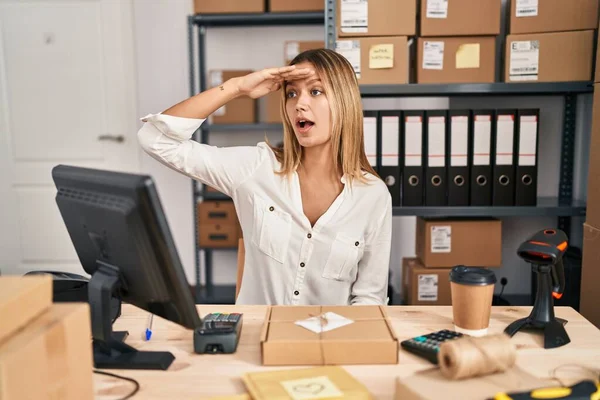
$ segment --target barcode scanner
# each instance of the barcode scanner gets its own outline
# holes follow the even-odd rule
[[[544,348],[553,348],[563,346],[571,341],[564,327],[567,321],[562,319],[557,319],[554,314],[554,298],[558,299],[563,295],[565,287],[565,278],[563,260],[563,256],[568,246],[568,240],[566,235],[563,231],[555,229],[546,229],[536,233],[519,246],[517,253],[520,257],[531,264],[533,270],[537,275],[537,290],[533,309],[528,317],[514,321],[505,329],[505,333],[512,336],[521,329],[533,329],[542,330],[544,335]]]

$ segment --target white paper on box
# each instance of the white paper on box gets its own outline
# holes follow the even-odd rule
[[[495,165],[512,165],[513,163],[514,128],[514,119],[512,115],[500,115],[497,120],[496,145],[496,158]]]
[[[443,226],[431,226],[431,230],[430,234],[431,240],[430,253],[451,253],[451,226]]]
[[[426,15],[427,18],[437,18],[444,19],[448,17],[448,0],[427,0]]]
[[[316,333],[326,332],[353,323],[354,321],[338,314],[331,312],[327,312],[322,315],[311,317],[307,319],[296,321],[295,324],[303,327]]]
[[[407,116],[405,122],[405,145],[404,156],[405,166],[422,166],[422,137],[423,133],[422,126],[422,118],[419,116]]]
[[[521,116],[520,119],[519,145],[518,164],[522,166],[535,166],[536,157],[537,117],[532,115],[530,116]]]
[[[512,41],[510,44],[511,48],[510,53],[510,58],[509,79],[512,81],[538,81],[539,65],[539,40],[534,40],[532,41]]]
[[[353,68],[357,79],[361,79],[361,60],[360,45],[360,41],[356,40],[337,40],[335,46],[335,51],[342,55],[349,61]]]
[[[211,71],[210,74],[210,83],[211,87],[215,87],[223,84],[223,76],[222,71]]]
[[[226,105],[224,105],[214,111],[213,115],[218,116],[222,116],[226,114]]]
[[[418,301],[438,301],[438,274],[418,274]]]
[[[375,166],[377,162],[377,121],[376,117],[366,117],[363,119],[364,139],[364,147],[367,158],[371,166]]]
[[[399,117],[395,116],[382,116],[382,166],[398,166],[399,162],[398,152],[399,150]]]
[[[440,41],[425,41],[423,45],[423,55],[422,68],[424,69],[443,70],[444,48],[444,42]]]
[[[491,135],[491,116],[487,115],[476,115],[474,118],[474,130],[473,141],[474,139],[473,147],[474,151],[473,158],[473,165],[490,165]]]
[[[368,33],[368,0],[341,0],[341,31],[344,33]]]
[[[295,42],[287,42],[286,45],[286,58],[289,60],[293,60],[299,53],[299,42],[293,41]]]
[[[538,0],[516,0],[516,9],[515,11],[516,17],[532,17],[538,15]]]
[[[433,167],[441,167],[445,166],[445,117],[428,117],[428,166]]]
[[[450,166],[468,166],[468,126],[469,118],[466,116],[452,116],[451,123],[451,157]]]

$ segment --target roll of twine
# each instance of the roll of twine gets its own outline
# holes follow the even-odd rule
[[[516,360],[516,348],[511,342],[509,336],[503,333],[499,334],[480,337],[464,336],[460,338],[442,343],[438,356],[439,363],[442,373],[446,378],[456,380],[492,374],[505,371],[513,366]]]

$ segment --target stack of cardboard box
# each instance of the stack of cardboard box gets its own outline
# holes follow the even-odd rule
[[[488,83],[495,82],[496,36],[500,34],[501,6],[501,0],[480,0],[476,1],[468,0],[423,0],[421,4],[420,17],[420,35],[417,48],[417,83]]]
[[[224,201],[215,201],[209,200],[198,203],[197,207],[198,240],[198,246],[206,248],[230,248],[237,247],[238,243],[238,239],[242,237],[242,232],[233,202],[228,200]]]
[[[600,50],[596,56],[596,64],[592,119],[592,128],[589,149],[589,158],[587,190],[587,201],[586,220],[583,231],[583,251],[580,302],[580,313],[600,329],[600,308],[598,304],[598,282],[600,282],[600,61]]]
[[[509,34],[506,39],[504,78],[505,82],[521,82],[526,81],[537,82],[586,81],[592,79],[592,63],[594,44],[594,30],[598,25],[598,0],[574,0],[568,1],[560,0],[528,1],[511,0],[510,9]]]
[[[324,11],[324,0],[304,0],[301,2],[294,0],[198,0],[194,0],[194,12],[197,14],[217,14],[240,13],[249,13],[276,12],[299,12]]]
[[[416,0],[370,0],[366,2],[346,0],[337,0],[337,39],[335,47],[336,51],[346,57],[353,67],[359,84],[403,84],[409,82],[409,53],[408,36],[414,36],[416,31]]]
[[[0,277],[0,400],[25,399],[48,400],[52,399],[71,400],[85,400],[94,398],[92,370],[93,366],[89,304],[85,303],[52,303],[52,279],[49,274],[42,276],[14,276]]]
[[[463,265],[473,267],[500,267],[502,263],[502,226],[500,220],[492,219],[433,219],[417,218],[415,258],[404,258],[402,262],[402,291],[405,305],[451,305],[451,299],[449,275],[451,268],[457,265]]]

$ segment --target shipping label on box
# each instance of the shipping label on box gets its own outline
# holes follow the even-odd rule
[[[528,41],[515,41],[510,44],[510,63],[509,74],[512,81],[538,81],[539,65],[539,52],[540,44],[538,40],[530,40]]]
[[[357,79],[361,79],[361,55],[360,40],[337,40],[335,46],[335,51],[342,55],[349,61],[353,68],[356,75]]]
[[[426,17],[429,18],[444,18],[444,19],[448,17],[448,0],[427,0],[426,9]]]
[[[341,31],[345,33],[366,33],[368,30],[368,0],[341,0]]]
[[[418,301],[438,301],[438,274],[418,274]]]
[[[538,0],[516,0],[516,17],[533,17],[538,15]]]
[[[444,41],[425,41],[423,49],[423,58],[422,69],[443,70],[444,52]]]

